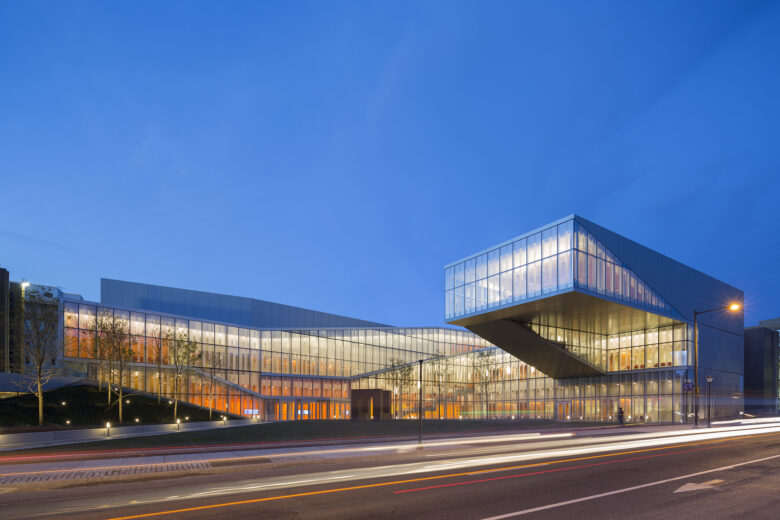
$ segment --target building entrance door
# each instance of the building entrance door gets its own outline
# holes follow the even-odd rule
[[[557,402],[557,418],[559,421],[570,420],[571,418],[571,404],[569,401]]]

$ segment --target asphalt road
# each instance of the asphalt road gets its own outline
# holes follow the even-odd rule
[[[499,435],[487,442],[464,442],[418,449],[400,444],[389,453],[353,455],[349,458],[314,458],[285,465],[251,464],[221,468],[224,472],[117,483],[111,482],[37,491],[18,489],[0,496],[0,510],[4,519],[31,518],[115,519],[120,518],[342,519],[347,518],[459,518],[680,518],[684,519],[749,518],[780,518],[780,425],[758,429],[636,433],[618,430],[607,435],[585,434],[574,437],[507,441]]]

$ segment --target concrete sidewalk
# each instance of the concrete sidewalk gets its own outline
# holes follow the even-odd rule
[[[232,420],[222,421],[190,422],[150,425],[127,426],[106,428],[71,429],[21,433],[4,434],[0,435],[0,451],[5,451],[26,449],[124,438],[166,434],[174,434],[181,431],[197,431],[259,424],[263,424],[263,421],[248,419],[243,420]]]

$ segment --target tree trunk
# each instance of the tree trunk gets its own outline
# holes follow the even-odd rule
[[[209,397],[209,420],[213,419],[212,418],[212,399],[213,398]]]
[[[123,389],[121,383],[121,378],[120,376],[119,397],[119,424],[121,425],[123,421]]]
[[[162,384],[161,373],[161,369],[159,365],[158,366],[158,381],[157,400],[159,405],[161,401],[161,388]]]
[[[174,400],[174,420],[178,419],[177,418],[178,393],[178,379],[174,378],[173,398]]]
[[[38,377],[37,386],[38,408],[38,423],[41,427],[43,423],[43,401],[42,386],[40,377]]]
[[[107,377],[106,380],[106,406],[111,406],[111,387],[114,383],[114,372],[112,369],[111,374],[111,376],[110,381]]]

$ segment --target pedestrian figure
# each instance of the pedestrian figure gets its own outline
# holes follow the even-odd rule
[[[618,421],[621,426],[625,425],[624,424],[624,412],[622,408],[623,407],[619,407],[617,415]]]

